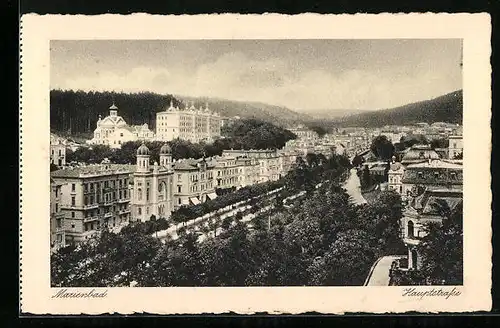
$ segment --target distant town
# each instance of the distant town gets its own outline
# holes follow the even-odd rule
[[[122,267],[98,281],[94,265],[87,275],[60,269],[78,260],[86,248],[103,242],[103,234],[124,235],[134,226],[149,239],[137,241],[129,247],[161,247],[146,245],[156,242],[186,247],[193,243],[198,244],[240,232],[237,228],[270,233],[287,212],[294,217],[302,217],[301,208],[327,194],[336,199],[334,185],[346,192],[345,211],[372,213],[381,222],[377,227],[392,244],[383,246],[371,255],[357,278],[345,279],[346,284],[382,285],[439,283],[456,284],[456,280],[433,276],[428,270],[430,256],[418,247],[423,242],[427,247],[434,242],[428,236],[440,233],[427,227],[427,223],[449,222],[455,210],[462,202],[462,165],[463,149],[462,126],[445,122],[423,123],[375,128],[353,127],[322,131],[303,125],[279,127],[238,117],[224,117],[204,106],[195,107],[193,103],[186,102],[182,109],[172,103],[156,114],[156,129],[151,131],[147,123],[131,126],[120,114],[119,103],[111,103],[108,116],[98,118],[92,137],[84,142],[52,133],[50,142],[51,186],[51,208],[50,223],[53,285],[159,286],[176,284],[177,278],[170,281],[147,280],[138,276],[154,267],[154,253],[149,260],[138,250],[141,260],[133,265],[133,274]],[[277,139],[274,135],[250,149],[246,143],[231,143],[230,137],[244,138],[253,131],[249,127],[259,126],[261,137],[271,126],[284,136],[282,146],[266,142]],[[237,282],[207,280],[203,283],[198,277],[184,278],[177,285],[252,285],[248,280]],[[344,284],[325,280],[292,282],[277,279],[275,284]],[[197,147],[197,152],[181,151],[186,142]],[[300,246],[298,254],[307,254],[311,241]],[[319,261],[326,265],[327,258],[312,257],[310,265]],[[259,281],[256,277],[255,285],[271,284],[272,279]],[[232,131],[231,137],[224,135],[223,130]],[[295,227],[305,233],[309,227]],[[233,148],[219,149],[227,144]],[[281,225],[294,224],[285,220]],[[306,240],[314,236],[307,232]],[[182,257],[195,256],[183,253]]]

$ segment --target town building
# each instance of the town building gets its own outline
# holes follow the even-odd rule
[[[253,158],[257,159],[259,163],[260,167],[259,176],[259,182],[275,181],[282,177],[283,173],[279,171],[280,164],[279,163],[279,158],[277,150],[265,149],[267,150],[236,150],[232,149],[230,150],[224,150],[222,156],[242,157]]]
[[[406,136],[406,133],[401,132],[397,132],[390,130],[392,131],[382,131],[380,135],[384,136],[393,144],[399,143],[402,137]]]
[[[441,223],[445,218],[440,215],[436,206],[440,203],[446,202],[448,208],[452,212],[463,200],[462,190],[437,189],[433,190],[428,189],[421,195],[411,200],[404,212],[401,220],[402,236],[403,241],[408,251],[408,269],[412,269],[416,270],[420,269],[422,262],[422,258],[418,251],[418,246],[421,242],[422,238],[426,236],[425,225],[430,222]]]
[[[404,166],[399,162],[395,162],[393,158],[393,162],[390,165],[390,167],[388,173],[388,190],[392,190],[398,192],[399,194],[403,194],[403,192],[402,177],[405,170],[404,171]]]
[[[65,237],[65,229],[64,214],[61,209],[61,190],[62,184],[57,182],[51,178],[50,183],[50,238],[51,252],[54,252],[61,248],[66,246]]]
[[[181,109],[178,107],[173,107],[172,101],[169,108],[156,114],[156,135],[159,141],[170,141],[178,138],[197,143],[202,141],[207,142],[211,142],[221,135],[222,118],[216,113],[210,111],[207,105],[203,108],[196,109],[193,103],[189,108]]]
[[[182,206],[196,205],[217,197],[215,191],[217,185],[216,180],[216,163],[212,158],[193,159],[182,159],[174,162],[174,178],[173,182],[174,196],[174,210],[175,210]]]
[[[240,166],[241,162],[237,161],[237,158],[233,156],[219,156],[215,158],[215,167],[214,169],[216,173],[216,188],[223,189],[235,187],[235,188],[240,187],[240,176],[242,167]]]
[[[93,138],[87,143],[94,145],[106,145],[112,148],[121,148],[121,145],[126,142],[139,140],[146,141],[151,141],[155,140],[154,132],[150,130],[147,124],[131,126],[129,126],[123,118],[118,115],[118,107],[113,103],[109,110],[109,115],[102,119],[100,115],[99,116],[96,129],[94,131]]]
[[[104,227],[112,229],[117,229],[129,223],[130,217],[130,203],[129,182],[130,176],[133,171],[128,165],[106,164],[99,164],[68,168],[51,172],[51,177],[55,183],[61,185],[60,205],[64,218],[64,226],[66,241],[69,244],[81,242],[95,236]]]
[[[61,168],[66,165],[66,147],[65,140],[51,133],[50,138],[50,163],[57,166]]]
[[[296,127],[288,130],[290,131],[296,135],[298,139],[302,139],[311,140],[319,138],[318,133],[308,128],[303,125],[300,125]]]
[[[402,185],[402,195],[409,196],[413,196],[424,190],[442,189],[455,190],[461,190],[463,185],[463,169],[462,165],[448,162],[441,160],[429,160],[423,162],[409,165],[406,167],[401,179]]]
[[[155,162],[152,166],[150,163],[150,151],[144,143],[137,149],[137,160],[136,169],[133,175],[133,189],[132,212],[132,218],[142,222],[150,220],[153,216],[156,218],[169,218],[174,207],[173,180],[173,164],[171,150],[169,146],[165,144],[161,147],[159,157],[160,163]]]
[[[460,155],[463,155],[463,139],[462,135],[450,135],[449,138],[448,157],[449,159],[453,159]]]
[[[239,175],[238,180],[239,178],[238,186],[243,187],[255,184],[259,182],[260,165],[259,161],[255,158],[241,157],[237,157],[236,160],[239,167]]]
[[[430,145],[422,145],[418,144],[413,146],[405,151],[402,157],[401,163],[406,166],[407,165],[417,163],[428,160],[436,160],[441,159],[439,155],[436,151],[432,149]]]

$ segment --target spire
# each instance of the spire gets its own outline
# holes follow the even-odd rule
[[[171,98],[170,103],[170,108],[168,109],[173,109],[173,102]]]

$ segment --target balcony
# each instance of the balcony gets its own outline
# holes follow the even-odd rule
[[[403,238],[403,242],[407,245],[417,246],[420,242],[420,238],[415,236],[411,237],[408,236],[408,237]]]
[[[121,215],[126,214],[131,212],[131,210],[129,209],[123,209],[116,212],[119,212],[117,213]]]
[[[113,205],[115,201],[113,200],[109,200],[107,201],[103,201],[99,204],[103,206],[108,206]]]
[[[99,217],[98,216],[94,216],[92,217],[87,217],[83,219],[84,224],[85,223],[94,221],[99,220]]]
[[[83,209],[87,210],[88,209],[94,209],[99,207],[99,204],[97,203],[93,203],[95,204],[88,204],[83,206]]]
[[[108,212],[104,214],[104,218],[110,218],[114,215],[113,214],[112,212]]]
[[[116,203],[121,203],[130,202],[131,199],[129,198],[124,198],[120,199],[118,199],[117,198]]]

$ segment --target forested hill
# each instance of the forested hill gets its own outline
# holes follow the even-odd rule
[[[372,111],[356,115],[349,116],[345,118],[337,120],[337,125],[348,126],[375,127],[381,127],[387,125],[406,125],[419,122],[425,122],[429,123],[438,122],[445,122],[462,124],[463,106],[463,96],[462,89],[430,100],[410,104],[394,108],[382,110]]]
[[[200,103],[205,104],[206,101],[210,108],[216,111],[221,115],[227,117],[233,117],[238,116],[242,118],[251,118],[269,122],[280,125],[292,125],[310,121],[313,118],[306,114],[300,113],[289,109],[285,107],[256,102],[247,102],[213,98],[202,98],[184,97],[181,99],[186,99],[190,101],[195,101],[195,103]]]
[[[118,115],[122,116],[128,124],[133,125],[148,123],[150,127],[153,126],[156,118],[155,113],[162,110],[165,106],[169,106],[171,99],[175,105],[181,106],[180,102],[171,95],[161,95],[147,92],[139,93],[92,92],[51,90],[50,95],[50,122],[51,130],[61,132],[70,132],[74,134],[94,132],[99,115],[106,116],[109,114],[109,108],[114,102],[118,109]]]
[[[51,131],[69,133],[73,135],[92,133],[95,128],[99,115],[106,116],[109,112],[109,108],[114,101],[118,109],[118,115],[122,116],[128,124],[133,125],[148,123],[151,129],[155,129],[156,112],[163,110],[170,105],[171,99],[174,105],[183,108],[183,101],[193,100],[196,107],[208,105],[211,110],[218,112],[221,116],[228,117],[254,118],[280,125],[286,125],[299,123],[309,120],[308,116],[294,112],[286,108],[264,104],[242,102],[205,98],[186,98],[178,99],[171,95],[162,95],[148,92],[136,93],[94,92],[51,90],[50,99]]]

